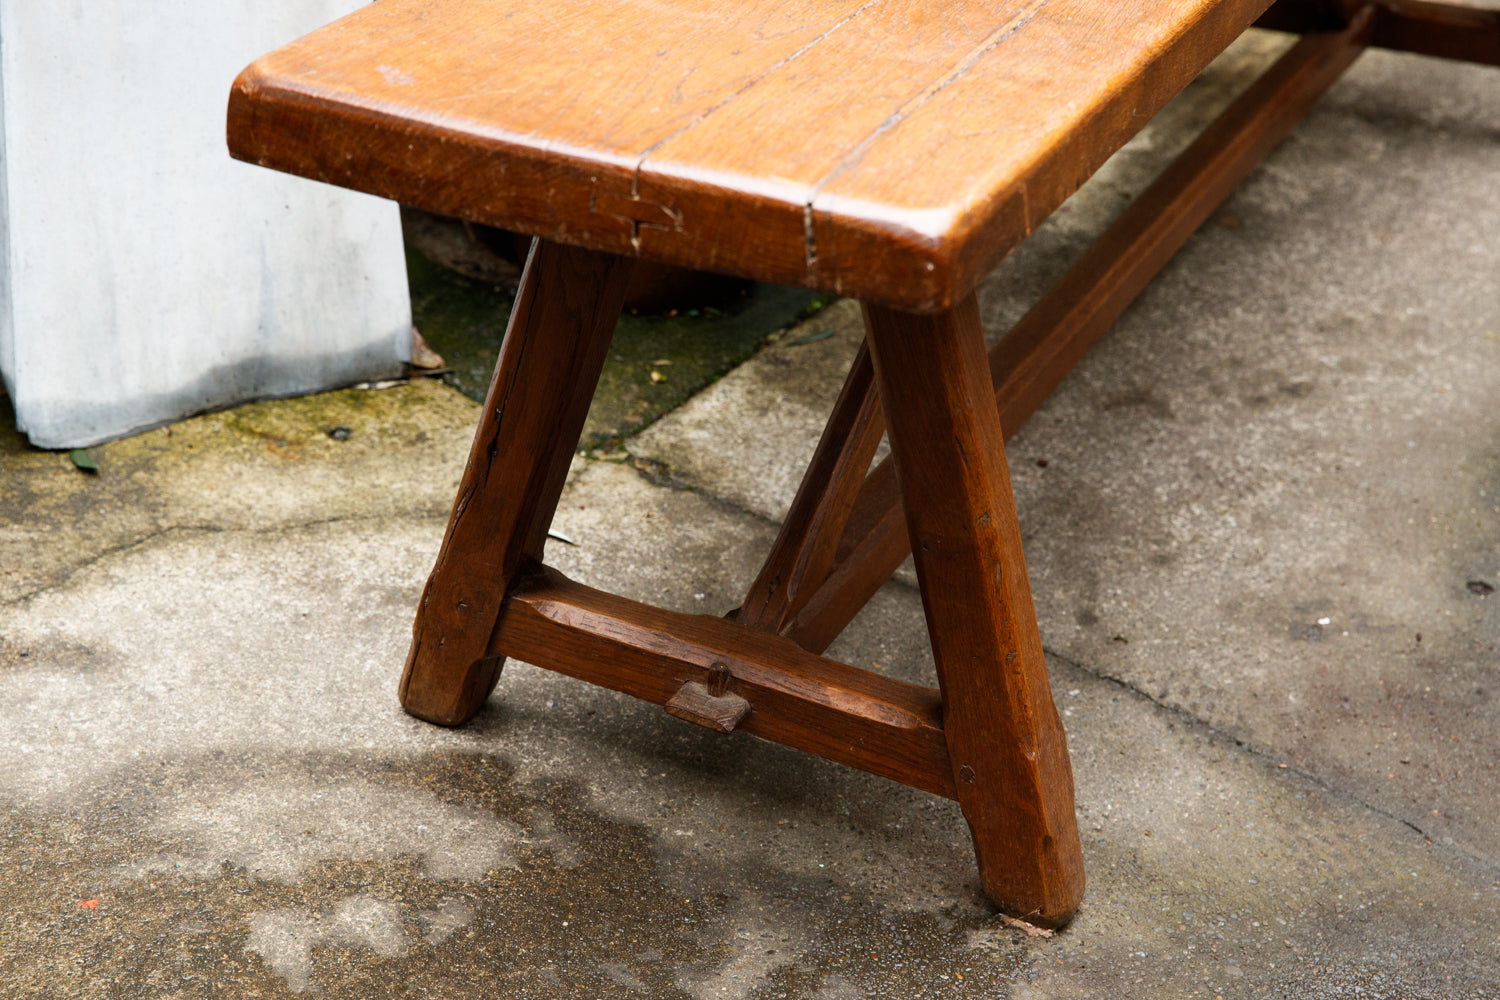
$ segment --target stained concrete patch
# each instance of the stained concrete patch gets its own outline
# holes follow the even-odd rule
[[[319,863],[333,857],[383,862],[402,856],[419,859],[423,872],[434,879],[475,880],[491,869],[515,867],[514,846],[524,837],[520,827],[483,812],[447,804],[430,794],[354,781],[331,784],[316,784],[279,779],[258,781],[227,796],[196,800],[192,793],[179,797],[172,811],[155,824],[153,831],[165,839],[183,839],[195,847],[190,853],[167,855],[137,868],[132,874],[173,869],[190,876],[212,875],[226,862],[264,879],[294,884]]]
[[[794,938],[794,928],[773,925],[764,918],[764,901],[752,896],[730,915],[730,932],[724,950],[729,954],[715,967],[705,971],[682,970],[675,983],[697,1000],[711,1000],[725,995],[739,997],[749,996],[756,988],[766,983],[774,971],[794,960],[794,949],[790,946]]]
[[[415,733],[393,700],[390,663],[400,661],[407,636],[397,616],[406,617],[420,587],[420,563],[441,527],[407,522],[378,530],[365,521],[312,526],[299,535],[270,532],[175,532],[93,564],[80,587],[48,590],[0,610],[0,628],[14,652],[0,678],[19,710],[0,731],[0,790],[22,802],[64,802],[145,755],[252,746],[269,740],[284,748],[375,748],[375,732],[386,730],[397,744]],[[316,540],[320,537],[340,554],[331,562]]]
[[[278,976],[282,977],[293,992],[302,992],[307,986],[312,945],[322,937],[317,917],[297,911],[275,911],[252,914],[247,922],[250,932],[245,947],[260,956]]]
[[[869,928],[889,919],[931,927],[924,900],[960,906],[971,921],[984,918],[966,888],[967,846],[951,809],[871,777],[854,775],[859,800],[837,819],[805,812],[816,800],[848,801],[847,770],[751,740],[717,741],[651,707],[515,663],[507,666],[496,703],[465,730],[440,730],[404,717],[392,700],[411,608],[442,522],[356,520],[271,531],[170,532],[76,570],[65,584],[4,607],[0,627],[16,652],[0,675],[0,695],[17,707],[0,730],[0,784],[12,805],[6,841],[30,843],[0,880],[17,887],[28,924],[5,959],[24,995],[43,995],[60,971],[51,958],[102,949],[111,975],[157,982],[250,949],[238,990],[269,980],[312,991],[386,996],[390,961],[430,970],[442,948],[474,949],[467,962],[447,957],[434,983],[455,983],[482,967],[555,995],[612,995],[628,975],[654,995],[675,995],[679,978],[719,974],[736,925],[727,915],[741,893],[754,893],[784,927],[812,876],[849,922],[793,944],[794,961],[743,981],[750,992],[782,980],[815,986],[827,965],[860,962]],[[688,493],[661,490],[627,467],[585,463],[565,499],[579,546],[555,546],[555,560],[585,580],[713,614],[744,587],[775,527]],[[130,955],[127,941],[151,927],[173,940],[206,942],[180,963]],[[338,927],[345,899],[387,900],[366,938]],[[868,980],[903,996],[924,964],[914,952]],[[455,887],[474,916],[445,936],[425,933]],[[632,525],[625,545],[600,547],[591,517],[607,515]],[[35,875],[39,855],[68,869],[79,887],[62,892]],[[46,917],[74,899],[98,898],[108,925],[79,909],[66,926]],[[916,802],[924,822],[885,814],[898,801]],[[77,843],[76,856],[48,845]]]
[[[250,934],[246,944],[246,949],[260,955],[294,992],[306,990],[311,967],[311,950],[318,945],[327,943],[367,949],[384,958],[398,958],[407,952],[412,942],[402,919],[401,906],[388,901],[359,896],[351,896],[339,902],[327,917],[292,911],[278,911],[252,914],[249,919]]]
[[[463,928],[473,919],[474,913],[472,907],[460,900],[443,899],[435,910],[419,914],[419,919],[424,926],[424,937],[431,944],[439,944],[457,931]]]
[[[835,975],[828,978],[823,984],[816,995],[817,1000],[861,1000],[863,994],[858,988],[840,976]]]

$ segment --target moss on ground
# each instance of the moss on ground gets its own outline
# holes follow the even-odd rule
[[[475,403],[431,379],[381,390],[353,389],[258,403],[187,419],[172,425],[86,449],[99,468],[92,473],[76,468],[66,452],[33,449],[16,430],[8,401],[0,396],[0,603],[58,582],[75,566],[158,533],[184,527],[198,529],[265,528],[328,519],[381,516],[416,509],[426,516],[443,517],[451,504],[478,413]]]
[[[622,315],[582,437],[584,450],[608,450],[677,406],[751,355],[769,335],[827,304],[830,298],[808,290],[755,283],[742,296],[720,308],[709,307],[659,315]],[[484,398],[513,301],[513,290],[467,277],[435,263],[409,245],[407,257],[415,323],[431,347],[444,357],[450,370],[443,379],[473,399]]]

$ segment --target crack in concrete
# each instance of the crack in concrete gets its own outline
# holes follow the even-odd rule
[[[124,542],[109,546],[67,567],[52,580],[11,598],[0,599],[0,608],[17,607],[43,594],[65,588],[81,573],[113,556],[143,549],[155,542],[177,535],[204,534],[237,534],[266,536],[299,531],[326,525],[348,523],[374,523],[386,521],[429,521],[447,517],[434,513],[403,512],[377,515],[335,515],[324,518],[260,527],[230,526],[207,524],[180,524],[161,527]]]
[[[1436,845],[1430,834],[1415,823],[1372,803],[1352,792],[1332,784],[1322,776],[1288,762],[1273,750],[1236,737],[1226,730],[1180,706],[1167,703],[1125,679],[1091,668],[1068,656],[1044,646],[1044,654],[1098,680],[1110,683],[1160,709],[1175,715],[1203,731],[1208,738],[1225,744],[1225,748],[1244,753],[1253,758],[1275,763],[1337,799],[1403,825],[1422,836],[1429,846]],[[1500,864],[1455,844],[1442,846],[1500,876]]]
[[[658,459],[630,454],[618,463],[629,467],[653,486],[696,496],[715,505],[724,511],[753,519],[763,524],[780,529],[781,523],[730,498],[681,478],[673,471],[671,465]],[[604,461],[588,458],[589,462]]]
[[[1127,680],[1089,667],[1055,650],[1044,646],[1044,654],[1096,679],[1113,684],[1158,708],[1171,713],[1204,730],[1210,736],[1254,757],[1286,765],[1286,769],[1339,799],[1401,824],[1423,837],[1430,844],[1434,844],[1431,833],[1415,823],[1331,783],[1321,776],[1288,762],[1270,750],[1238,738],[1226,730],[1180,706],[1163,701]],[[723,509],[780,528],[780,523],[725,497],[680,479],[673,474],[669,465],[656,459],[643,459],[631,454],[624,462],[655,486],[695,494],[718,505]],[[1441,845],[1500,875],[1500,864],[1455,844]],[[893,576],[886,582],[914,592],[919,589]]]

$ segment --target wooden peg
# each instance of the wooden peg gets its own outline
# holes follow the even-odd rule
[[[688,681],[664,706],[668,714],[707,728],[726,733],[732,732],[749,713],[752,707],[746,699],[729,691],[734,677],[724,662],[715,662],[704,682]]]

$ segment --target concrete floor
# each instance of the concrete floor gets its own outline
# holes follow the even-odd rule
[[[963,822],[954,804],[746,737],[718,737],[633,700],[512,662],[486,710],[468,727],[447,731],[405,717],[393,696],[418,591],[435,555],[478,407],[435,382],[243,407],[97,449],[98,477],[5,437],[0,463],[0,997],[27,997],[869,997],[1500,997],[1500,652],[1500,374],[1500,73],[1378,53],[1367,56],[1190,244],[1010,445],[1009,454],[1055,696],[1069,731],[1089,884],[1081,914],[1063,933],[1036,938],[997,919],[980,898]],[[548,556],[577,579],[674,608],[717,614],[736,604],[770,541],[858,338],[857,313],[847,302],[815,317],[609,456],[578,460],[555,527],[577,542]],[[985,285],[988,325],[1001,331],[1277,43],[1256,35],[1220,62]],[[919,600],[903,570],[830,652],[908,678],[931,677]]]

